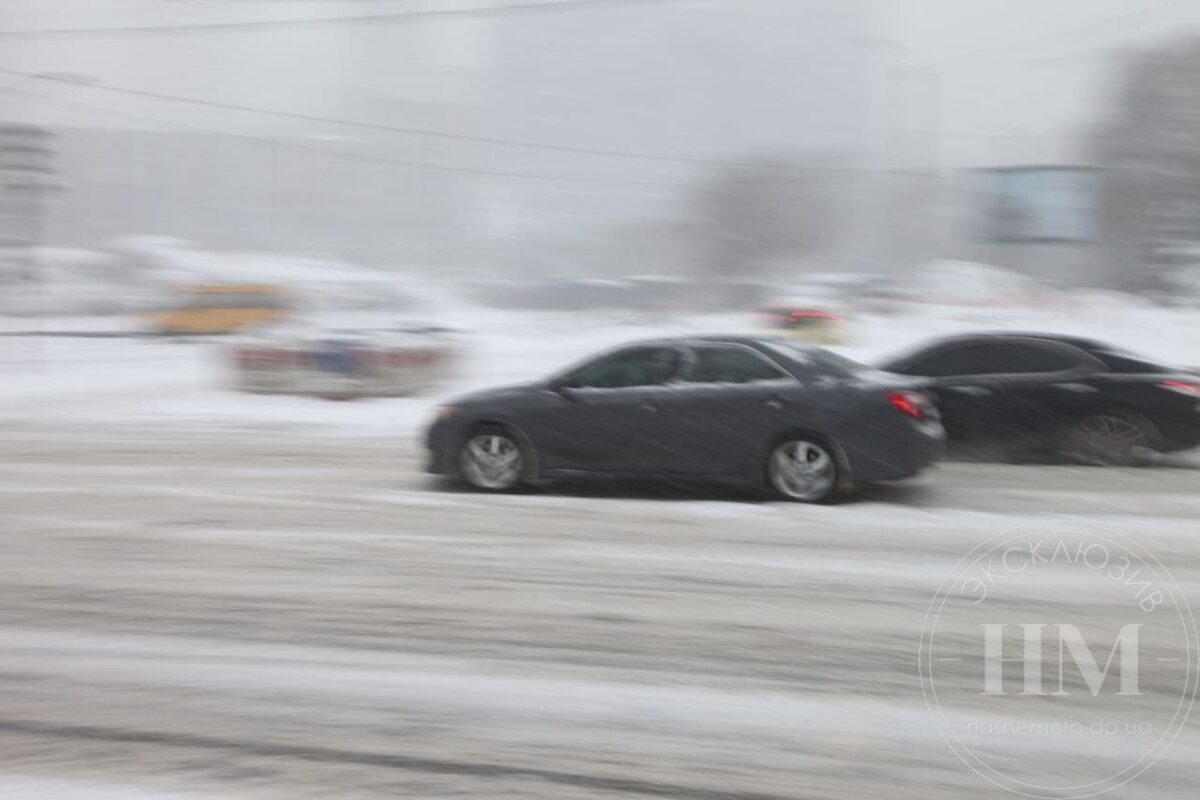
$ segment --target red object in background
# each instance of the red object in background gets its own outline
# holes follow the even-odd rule
[[[793,310],[787,315],[791,320],[806,319],[822,319],[836,321],[843,319],[841,316],[833,313],[816,310]]]

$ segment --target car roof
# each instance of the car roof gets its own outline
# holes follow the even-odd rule
[[[1103,349],[1107,347],[1104,343],[1083,337],[1064,334],[1026,331],[984,331],[986,332],[963,333],[937,339],[928,344],[937,346],[959,342],[999,339],[1033,339],[1057,342],[1070,345],[1084,349]]]
[[[806,353],[828,352],[821,347],[780,336],[744,334],[695,334],[662,338],[633,343],[633,345],[658,343],[679,345],[712,344],[722,344],[748,347],[768,356],[775,361],[783,360],[798,365],[807,364]]]
[[[630,343],[634,345],[660,343],[683,344],[699,343],[708,344],[730,344],[757,347],[769,347],[772,343],[791,342],[783,337],[746,334],[691,334],[657,338]],[[797,348],[805,349],[807,345],[796,343]]]
[[[1066,334],[1022,331],[989,331],[954,335],[923,342],[899,353],[890,355],[880,363],[894,366],[955,344],[1010,339],[1029,339],[1057,343],[1074,347],[1084,352],[1091,357],[1108,364],[1112,356],[1135,361],[1163,372],[1179,371],[1181,368],[1151,357],[1125,351],[1124,348],[1086,337]]]

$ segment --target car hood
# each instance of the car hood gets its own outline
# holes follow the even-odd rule
[[[539,388],[539,384],[533,383],[525,383],[477,391],[455,398],[449,405],[475,405],[517,398],[531,395]]]

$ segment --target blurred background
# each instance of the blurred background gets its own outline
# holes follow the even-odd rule
[[[462,3],[438,0],[56,0],[6,3],[0,13],[1,147],[0,286],[4,368],[38,372],[91,346],[44,334],[248,334],[288,325],[311,339],[331,329],[441,328],[482,334],[469,353],[497,344],[519,318],[541,332],[596,334],[531,363],[525,342],[509,348],[528,369],[549,367],[627,323],[660,328],[812,326],[812,339],[866,357],[912,333],[973,325],[1053,327],[1083,334],[1127,324],[1122,343],[1134,347],[1191,329],[1193,317],[1158,313],[1200,304],[1200,169],[1193,140],[1200,108],[1200,11],[1193,3],[1110,0],[1041,3],[847,0],[578,0]],[[109,348],[84,359],[93,364],[148,351]],[[1160,357],[1191,363],[1189,340]],[[194,347],[187,352],[206,365],[223,357]],[[924,320],[902,326],[878,317],[897,314]]]
[[[431,489],[420,434],[435,408],[463,390],[538,379],[603,347],[642,337],[703,331],[784,333],[869,362],[933,336],[983,330],[1029,330],[1091,337],[1183,367],[1200,362],[1200,2],[1134,0],[2,0],[0,10],[0,669],[0,797],[76,798],[581,797],[1005,797],[955,760],[928,719],[914,665],[924,611],[937,584],[972,545],[1030,518],[1091,517],[1144,541],[1194,596],[1200,579],[1196,453],[1145,470],[951,463],[911,489],[888,487],[833,509],[627,490],[485,497]],[[1138,747],[1065,738],[983,743],[1000,762],[1085,781]],[[1150,777],[1115,796],[1172,800],[1192,796],[1200,742],[1193,725]],[[1111,619],[1105,599],[1079,591],[1086,619]],[[1149,708],[1175,708],[1162,691]]]
[[[587,0],[512,3],[403,0],[138,0],[14,2],[0,10],[5,169],[2,279],[8,313],[108,313],[142,301],[169,267],[168,239],[194,254],[247,253],[335,264],[383,275],[454,283],[517,302],[517,287],[548,294],[565,280],[656,277],[689,283],[690,302],[735,302],[728,292],[702,290],[724,281],[789,292],[819,273],[854,273],[905,286],[932,260],[949,259],[989,264],[1048,287],[1120,290],[1180,301],[1194,297],[1197,233],[1197,166],[1191,137],[1200,108],[1194,80],[1200,53],[1196,4],[1100,0],[1043,4],[786,0]]]

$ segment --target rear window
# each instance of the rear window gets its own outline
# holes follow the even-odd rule
[[[1173,368],[1124,351],[1104,350],[1095,350],[1092,354],[1099,359],[1114,373],[1127,374],[1157,374],[1175,372]]]
[[[846,378],[855,376],[864,372],[872,371],[872,368],[828,350],[816,347],[809,347],[796,343],[780,341],[768,343],[772,349],[801,366],[804,372],[816,375],[827,375]]]
[[[1178,371],[1178,367],[1166,364],[1140,353],[1102,342],[1081,339],[1070,343],[1078,347],[1094,358],[1099,360],[1109,371],[1120,374],[1155,374],[1172,373]]]

